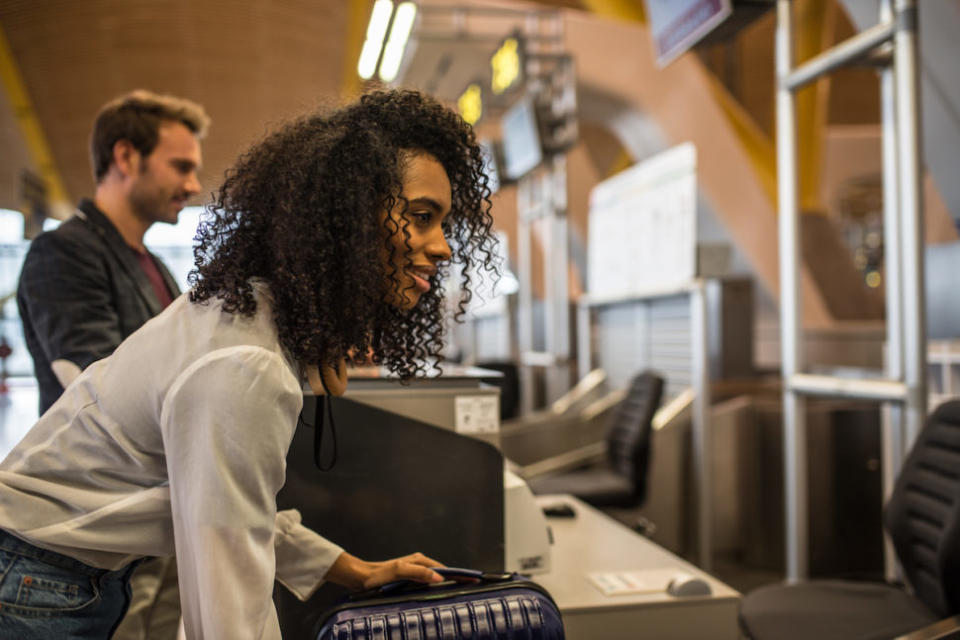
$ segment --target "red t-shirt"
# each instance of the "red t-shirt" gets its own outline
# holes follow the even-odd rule
[[[148,278],[163,309],[172,302],[172,297],[152,256],[148,253],[134,250],[140,266]]]

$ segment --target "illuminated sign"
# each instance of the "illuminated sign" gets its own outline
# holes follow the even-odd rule
[[[465,122],[473,126],[482,117],[482,96],[481,87],[475,83],[468,86],[458,99],[457,103],[460,114]]]
[[[491,87],[494,94],[499,95],[511,87],[519,78],[521,69],[520,60],[520,47],[518,39],[514,37],[506,39],[494,54],[491,59],[492,82]]]

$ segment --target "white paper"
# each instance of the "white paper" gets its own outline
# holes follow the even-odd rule
[[[603,572],[589,573],[587,577],[592,584],[605,595],[611,596],[622,595],[665,592],[669,583],[679,572],[675,569],[647,569],[642,570],[611,572]]]

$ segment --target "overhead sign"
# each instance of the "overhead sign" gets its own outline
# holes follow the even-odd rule
[[[491,89],[495,95],[500,95],[519,82],[521,73],[521,48],[519,39],[515,37],[508,37],[500,46],[491,58]]]
[[[471,83],[464,91],[458,99],[457,103],[459,112],[464,121],[471,125],[475,125],[482,116],[482,90],[479,84]]]
[[[731,0],[645,0],[648,15],[656,52],[658,65],[662,67],[687,50],[729,16],[732,12]]]

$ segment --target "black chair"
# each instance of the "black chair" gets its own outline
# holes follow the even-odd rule
[[[495,378],[481,378],[482,382],[498,387],[501,391],[500,400],[500,419],[503,421],[515,418],[518,414],[520,389],[518,366],[514,362],[502,361],[485,361],[476,363],[476,367],[499,372],[503,376]]]
[[[960,637],[956,621],[945,621],[934,625],[938,629],[951,626],[957,635],[928,635],[927,630],[937,621],[960,613],[960,400],[940,405],[926,422],[903,467],[885,511],[885,522],[912,593],[900,587],[883,583],[859,583],[837,580],[768,586],[749,593],[741,602],[740,625],[747,637],[756,640],[827,640],[886,639],[917,631],[917,638]]]
[[[632,380],[624,399],[615,410],[606,439],[606,457],[605,464],[572,471],[558,475],[532,478],[527,481],[535,494],[551,494],[564,493],[571,494],[596,507],[633,507],[641,505],[646,496],[646,483],[651,441],[652,419],[659,406],[663,388],[663,379],[650,372],[643,372]]]

